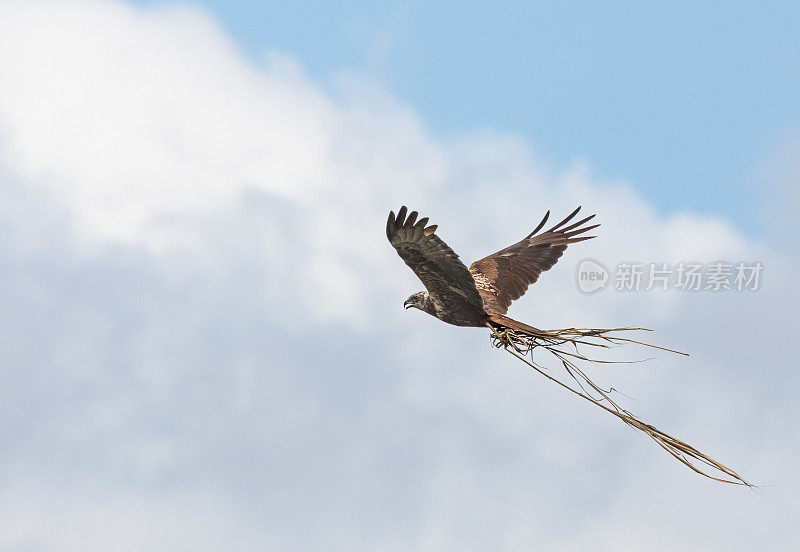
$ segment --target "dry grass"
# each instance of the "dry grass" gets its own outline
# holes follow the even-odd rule
[[[753,487],[733,470],[694,448],[690,445],[640,420],[609,397],[613,389],[606,390],[596,385],[577,364],[582,362],[597,363],[615,362],[593,359],[580,352],[581,347],[594,347],[607,348],[619,343],[634,343],[648,347],[688,356],[680,352],[624,337],[624,332],[641,331],[650,331],[643,328],[589,329],[574,328],[542,331],[532,334],[512,330],[498,325],[488,324],[492,331],[491,340],[493,345],[504,350],[519,359],[545,377],[571,392],[596,405],[617,417],[630,426],[646,434],[676,459],[695,472],[716,481]],[[545,349],[556,358],[576,385],[572,385],[546,372],[546,368],[533,360],[533,351],[538,348]]]

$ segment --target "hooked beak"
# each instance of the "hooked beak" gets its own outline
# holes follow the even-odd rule
[[[404,304],[404,309],[408,310],[406,309],[413,307],[413,304],[409,301],[405,301]]]

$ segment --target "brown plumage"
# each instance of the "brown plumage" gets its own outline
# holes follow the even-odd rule
[[[404,205],[396,215],[390,211],[386,229],[388,239],[408,266],[412,268],[428,290],[413,295],[406,300],[405,306],[418,308],[448,323],[463,326],[490,326],[492,330],[492,344],[502,348],[550,380],[617,417],[630,426],[646,434],[679,461],[696,472],[717,481],[752,486],[731,469],[686,443],[637,418],[618,404],[608,391],[594,383],[577,364],[593,361],[578,348],[587,345],[606,347],[614,344],[631,343],[676,352],[668,349],[625,337],[622,333],[643,328],[593,329],[570,328],[558,330],[540,330],[505,316],[511,302],[521,297],[541,273],[552,268],[570,244],[596,237],[581,235],[600,225],[585,226],[595,215],[571,223],[579,211],[580,206],[558,224],[539,234],[549,218],[549,210],[536,229],[519,242],[475,262],[468,268],[459,260],[458,255],[435,234],[436,225],[427,226],[428,218],[417,220],[418,212],[408,213]],[[533,358],[533,351],[540,348],[549,351],[561,364],[569,377],[561,379],[544,370]]]
[[[396,215],[390,211],[386,228],[387,237],[400,256],[422,281],[427,291],[416,292],[406,300],[405,306],[418,308],[448,323],[463,326],[490,326],[492,330],[492,343],[519,359],[548,379],[619,418],[628,425],[646,434],[679,461],[696,472],[717,481],[752,486],[731,469],[686,443],[637,418],[618,404],[608,391],[594,383],[577,364],[593,360],[584,355],[579,347],[592,345],[603,348],[622,343],[632,343],[678,353],[672,350],[625,337],[623,333],[643,328],[591,329],[570,328],[557,330],[540,330],[505,316],[511,302],[521,297],[543,272],[553,267],[569,244],[593,238],[582,234],[600,225],[584,226],[594,215],[572,222],[579,211],[580,206],[558,224],[539,234],[549,218],[549,210],[534,231],[518,242],[475,262],[468,268],[459,260],[458,255],[437,236],[435,225],[427,226],[428,218],[417,220],[417,211],[409,213],[404,205]],[[561,363],[568,377],[561,379],[544,370],[533,358],[534,349],[543,349],[549,352]]]
[[[530,285],[536,282],[541,273],[551,268],[562,255],[567,245],[595,237],[580,235],[600,225],[582,226],[594,217],[593,215],[568,225],[579,211],[579,207],[563,220],[541,234],[537,234],[545,225],[549,217],[549,210],[534,231],[518,242],[475,262],[468,269],[459,259],[457,254],[435,234],[437,225],[426,226],[429,218],[417,219],[418,213],[403,206],[396,215],[390,211],[386,226],[387,237],[400,256],[422,281],[427,291],[418,292],[407,299],[404,306],[418,308],[448,323],[463,326],[485,326],[488,322],[527,332],[538,332],[535,328],[504,316],[511,302],[522,296]]]

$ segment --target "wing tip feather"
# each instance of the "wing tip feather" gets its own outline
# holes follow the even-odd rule
[[[405,220],[408,209],[405,205],[403,205],[398,212],[397,217],[397,224],[398,226],[402,226]]]
[[[578,206],[575,210],[570,213],[567,217],[557,224],[548,230],[549,233],[555,231],[565,224],[569,222],[580,210],[583,206]]]
[[[413,236],[413,239],[418,239],[423,236],[430,236],[434,234],[438,228],[437,224],[428,225],[429,217],[424,217],[417,220],[419,215],[418,211],[413,211],[409,212],[407,206],[403,205],[398,211],[396,216],[394,210],[390,211],[386,228],[387,236],[391,242],[395,236],[406,237]],[[409,233],[403,231],[404,229],[412,231]]]
[[[537,233],[546,223],[550,215],[550,210],[548,209],[545,214],[543,218],[534,230],[528,235],[527,235],[525,239],[529,239]]]
[[[390,210],[388,218],[387,217],[386,231],[387,238],[391,241],[393,233],[394,233],[395,221],[396,220],[394,211]]]

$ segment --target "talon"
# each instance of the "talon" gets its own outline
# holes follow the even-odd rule
[[[491,330],[494,337],[498,341],[499,345],[497,345],[506,348],[513,343],[509,335],[509,331],[507,328],[501,329],[496,329],[491,323],[485,323]]]

